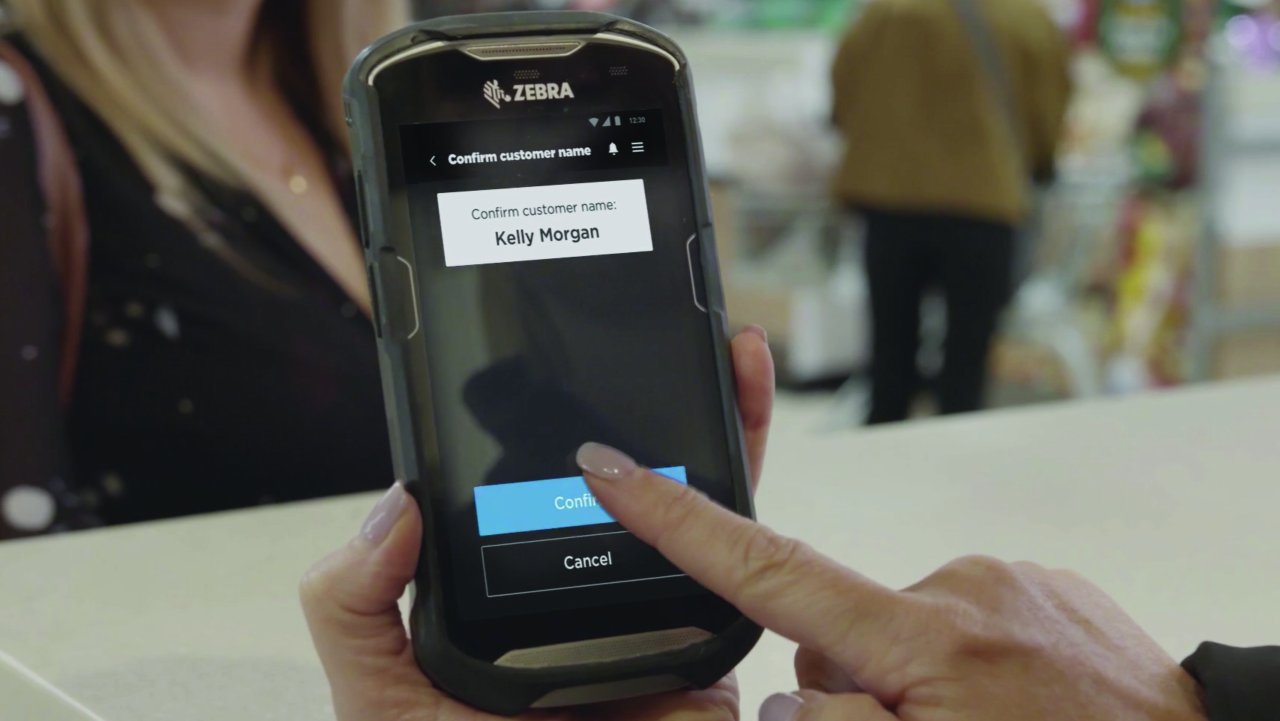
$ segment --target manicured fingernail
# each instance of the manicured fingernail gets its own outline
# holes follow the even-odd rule
[[[364,541],[372,545],[380,545],[386,538],[407,507],[410,500],[409,496],[401,482],[397,481],[384,495],[373,508],[363,525],[360,534]]]
[[[766,330],[762,326],[754,324],[748,324],[743,330],[743,331],[757,336],[767,344],[768,344],[768,335]]]
[[[629,476],[636,470],[637,466],[636,462],[628,456],[619,451],[608,446],[596,443],[586,443],[579,448],[576,457],[577,464],[586,473],[607,480],[620,480]]]
[[[789,721],[793,719],[804,703],[803,699],[793,694],[785,694],[780,693],[769,696],[762,704],[759,714],[759,721]]]

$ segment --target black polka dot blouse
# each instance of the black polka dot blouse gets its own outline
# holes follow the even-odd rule
[[[210,250],[209,237],[201,238],[158,206],[151,187],[111,131],[17,38],[10,38],[35,64],[68,132],[82,177],[91,237],[88,296],[73,392],[66,406],[59,402],[57,383],[63,331],[63,294],[51,264],[37,171],[35,137],[25,106],[26,89],[14,69],[0,62],[0,539],[95,526],[142,521],[379,488],[391,482],[390,457],[372,325],[331,278],[254,197],[193,177],[213,204],[205,219],[209,231],[273,282],[257,281]],[[322,130],[315,135],[335,159],[334,172],[352,213],[350,170]]]

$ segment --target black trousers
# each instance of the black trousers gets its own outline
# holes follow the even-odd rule
[[[897,213],[861,210],[866,222],[866,263],[873,320],[873,340],[871,370],[871,408],[867,423],[876,424],[905,420],[922,381],[916,362],[920,343],[920,308],[923,295],[931,288],[941,288],[947,308],[947,332],[944,347],[944,366],[932,385],[942,414],[951,414],[980,410],[986,387],[988,358],[999,315],[1010,298],[1015,246],[1015,229],[1009,225],[963,217],[935,214]]]

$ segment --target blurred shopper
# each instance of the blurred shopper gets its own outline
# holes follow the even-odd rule
[[[0,52],[0,513],[0,538],[78,527],[152,519],[381,487],[392,474],[364,265],[353,227],[353,187],[340,93],[342,77],[358,50],[405,20],[398,0],[0,0],[9,20]]]
[[[862,213],[866,223],[866,262],[873,318],[872,399],[869,424],[905,420],[921,382],[917,368],[922,294],[938,286],[946,297],[947,317],[944,366],[934,385],[941,412],[950,414],[980,409],[985,391],[988,357],[999,314],[1011,295],[1016,229],[1030,211],[1030,180],[1051,178],[1070,88],[1068,43],[1038,0],[872,0],[842,43],[834,67],[835,120],[846,144],[846,154],[834,188],[839,200]],[[986,44],[962,18],[966,1],[981,18]],[[982,61],[986,47],[997,69]]]

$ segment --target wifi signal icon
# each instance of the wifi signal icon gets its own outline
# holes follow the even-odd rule
[[[597,126],[599,119],[597,118],[590,118],[589,121],[591,123],[593,127]]]

